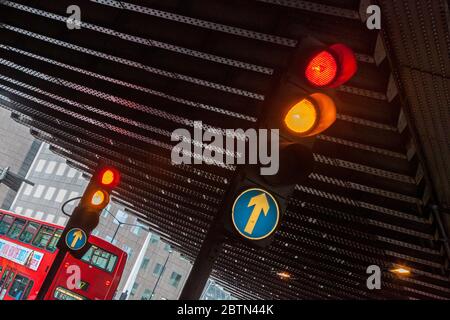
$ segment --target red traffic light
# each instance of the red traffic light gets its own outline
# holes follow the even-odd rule
[[[326,87],[333,88],[343,84],[353,77],[357,70],[357,65],[356,58],[352,50],[343,44],[335,44],[315,54],[309,61],[305,69],[305,76],[310,84],[316,87]]]
[[[101,185],[105,187],[112,188],[116,187],[119,184],[120,180],[120,174],[118,170],[113,167],[104,167],[99,171],[98,176],[98,183]]]
[[[338,68],[336,59],[330,52],[326,51],[321,51],[311,59],[305,71],[305,75],[308,81],[312,84],[316,86],[321,87],[329,85],[336,77]]]

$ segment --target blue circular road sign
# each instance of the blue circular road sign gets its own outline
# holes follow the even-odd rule
[[[236,198],[232,208],[232,217],[233,223],[237,231],[244,237],[251,240],[261,240],[271,235],[275,230],[278,224],[279,218],[279,208],[276,200],[270,193],[262,189],[256,188],[252,188],[244,191]]]
[[[79,250],[83,248],[86,245],[87,241],[87,237],[85,232],[81,229],[77,228],[72,229],[67,232],[65,239],[67,247],[68,247],[73,250]]]

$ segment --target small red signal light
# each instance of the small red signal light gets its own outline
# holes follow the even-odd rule
[[[343,84],[353,77],[357,70],[357,63],[356,58],[352,50],[343,44],[333,44],[325,50],[321,51],[311,58],[305,69],[305,76],[310,84],[316,87],[325,87],[334,88]]]
[[[305,71],[305,75],[308,81],[315,86],[319,87],[323,87],[328,85],[334,81],[336,77],[338,71],[338,67],[337,62],[334,56],[330,52],[326,51],[321,51],[312,58],[307,66]]]
[[[112,188],[118,185],[120,181],[120,174],[118,170],[112,167],[106,167],[99,171],[98,179],[100,184],[106,187]]]

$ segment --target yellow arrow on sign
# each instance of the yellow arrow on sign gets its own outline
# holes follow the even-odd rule
[[[77,241],[83,238],[83,232],[79,230],[78,230],[74,232],[74,237],[72,243],[71,242],[71,247],[75,247],[77,242],[79,242]]]
[[[248,221],[244,230],[247,233],[252,234],[255,226],[258,220],[261,213],[262,211],[266,217],[270,207],[266,196],[264,193],[262,193],[258,195],[251,198],[249,202],[248,207],[254,206],[253,210]]]

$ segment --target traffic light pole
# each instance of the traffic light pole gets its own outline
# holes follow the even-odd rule
[[[220,253],[225,239],[225,231],[223,227],[223,223],[219,223],[223,219],[216,219],[215,223],[210,228],[202,245],[199,253],[196,259],[179,299],[182,300],[198,300],[201,296],[204,288],[211,274],[214,264]],[[224,214],[223,210],[219,214],[218,218],[222,218]]]
[[[50,289],[51,285],[61,266],[67,253],[67,251],[63,250],[58,250],[58,252],[53,263],[52,264],[50,269],[42,285],[36,298],[36,300],[44,300],[45,297]]]
[[[199,300],[212,271],[216,260],[221,252],[226,236],[225,222],[227,211],[227,204],[233,191],[240,182],[242,177],[243,168],[241,167],[237,169],[233,179],[227,190],[219,210],[213,220],[204,240],[190,273],[179,298],[181,300]]]

